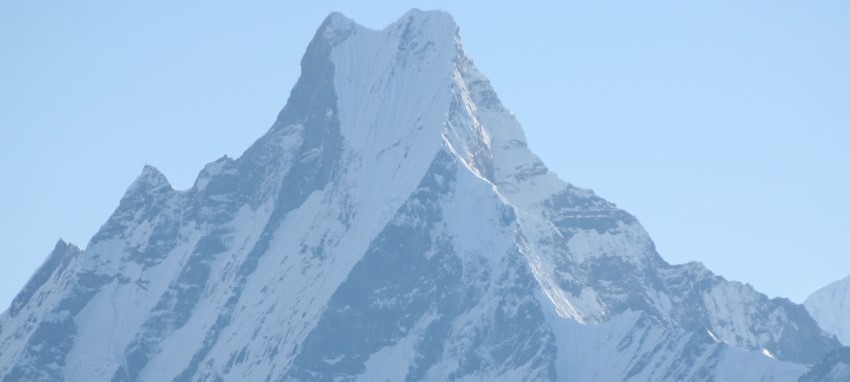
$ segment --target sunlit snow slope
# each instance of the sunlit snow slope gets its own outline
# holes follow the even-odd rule
[[[804,305],[812,316],[824,330],[837,336],[840,341],[846,346],[850,346],[850,275],[842,280],[836,281],[814,292],[804,303]]]
[[[561,181],[528,149],[522,128],[463,51],[453,19],[446,13],[413,10],[381,31],[365,29],[339,14],[331,14],[319,29],[302,59],[302,74],[273,127],[238,159],[222,158],[204,167],[191,190],[175,191],[159,171],[147,166],[121,199],[118,209],[84,249],[61,242],[0,319],[0,376],[5,380],[129,381],[248,380],[300,381],[313,380],[619,381],[702,380],[794,381],[839,344],[819,328],[803,307],[784,299],[769,299],[751,287],[716,276],[700,264],[669,265],[656,252],[652,241],[634,217],[591,192]]]

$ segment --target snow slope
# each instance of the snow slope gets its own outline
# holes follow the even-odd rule
[[[746,285],[725,280],[696,263],[669,265],[656,252],[651,239],[634,217],[588,190],[563,182],[529,150],[519,122],[501,103],[488,81],[464,53],[454,20],[447,13],[413,10],[381,31],[367,29],[338,14],[331,14],[320,27],[302,59],[302,74],[274,125],[237,159],[224,157],[204,167],[191,190],[174,190],[159,171],[148,166],[128,189],[115,212],[84,250],[61,242],[0,319],[0,376],[5,380],[129,381],[134,380],[466,380],[731,380],[792,381],[840,344],[821,330],[803,307],[782,299],[769,299]]]
[[[850,346],[850,275],[842,280],[836,281],[816,291],[810,295],[804,303],[804,305],[810,314],[824,330],[837,336],[838,340],[842,342],[845,346]]]

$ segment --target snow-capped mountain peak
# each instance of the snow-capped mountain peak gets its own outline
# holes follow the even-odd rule
[[[748,286],[717,277],[700,264],[669,265],[656,252],[652,241],[634,217],[599,196],[558,179],[529,149],[520,124],[464,52],[454,20],[447,13],[413,10],[382,30],[368,29],[335,12],[320,26],[302,59],[302,74],[273,126],[238,158],[222,158],[203,167],[192,189],[176,192],[161,173],[149,165],[127,191],[118,208],[84,250],[62,244],[57,247],[0,321],[0,375],[6,380],[623,380],[794,380],[839,343],[823,333],[802,307],[781,299],[771,300]]]

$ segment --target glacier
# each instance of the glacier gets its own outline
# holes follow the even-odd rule
[[[139,380],[214,381],[268,380],[581,381],[735,380],[750,381],[795,381],[842,346],[836,338],[821,329],[804,307],[781,298],[770,299],[750,286],[719,277],[697,262],[673,266],[663,260],[636,218],[592,192],[561,180],[530,151],[520,124],[464,51],[454,19],[445,12],[412,10],[382,30],[367,29],[336,12],[321,24],[303,57],[301,75],[273,126],[238,158],[223,157],[203,167],[190,190],[175,190],[158,170],[147,165],[122,198],[114,213],[84,248],[60,241],[0,319],[0,377],[4,380],[130,381]]]

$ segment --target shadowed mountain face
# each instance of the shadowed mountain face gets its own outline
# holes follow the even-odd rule
[[[805,374],[800,378],[799,382],[842,382],[850,380],[850,347],[845,347],[833,351],[827,354],[822,361],[812,367],[810,371]]]
[[[302,60],[302,74],[273,127],[238,159],[223,158],[205,166],[191,190],[176,191],[159,171],[148,166],[126,192],[114,214],[83,250],[62,241],[0,319],[0,376],[4,380],[130,381],[135,380],[431,380],[603,380],[795,380],[840,344],[822,331],[803,308],[784,299],[769,299],[746,285],[725,280],[696,263],[669,265],[656,253],[652,241],[634,217],[588,190],[563,182],[529,151],[521,127],[463,51],[454,21],[445,13],[413,10],[381,31],[366,29],[335,13],[321,25]]]

